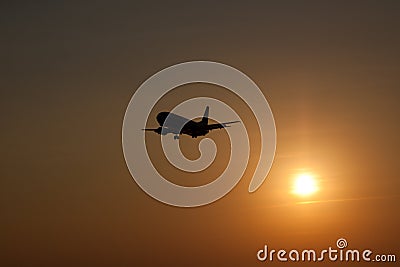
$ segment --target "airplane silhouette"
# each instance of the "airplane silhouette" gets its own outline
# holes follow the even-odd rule
[[[157,134],[164,135],[170,133],[174,134],[174,140],[179,139],[179,135],[185,134],[191,136],[192,138],[196,138],[199,136],[204,136],[212,130],[225,128],[230,126],[229,124],[237,123],[241,121],[234,121],[222,123],[208,124],[209,106],[207,106],[201,121],[197,122],[169,112],[160,112],[156,117],[158,124],[159,122],[160,127],[156,128],[147,128],[141,130],[157,132]],[[168,121],[166,120],[169,115]]]

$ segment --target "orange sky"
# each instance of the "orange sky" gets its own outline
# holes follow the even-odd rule
[[[276,266],[269,263],[257,263],[256,252],[267,244],[277,249],[308,248],[322,249],[334,245],[338,237],[345,237],[351,247],[371,249],[381,253],[398,253],[400,187],[398,156],[400,62],[399,5],[396,1],[352,1],[344,3],[313,1],[275,1],[264,4],[208,3],[143,4],[123,3],[34,3],[1,4],[1,112],[0,229],[0,266],[189,266]],[[210,60],[225,63],[241,70],[256,82],[268,100],[275,117],[278,141],[275,161],[266,182],[253,195],[247,192],[257,152],[257,131],[252,132],[253,144],[250,165],[240,183],[224,198],[210,205],[189,209],[167,206],[149,197],[133,181],[124,162],[121,144],[121,130],[124,113],[132,94],[149,76],[168,66],[191,60]],[[192,96],[214,96],[230,103],[243,113],[248,127],[254,130],[254,123],[245,105],[222,89],[207,85],[188,85],[171,92],[153,111],[154,115]],[[290,194],[294,174],[305,170],[317,174],[320,188],[316,194],[303,198]],[[224,159],[220,157],[213,168],[193,178],[193,184],[208,182],[224,167]],[[164,167],[175,182],[185,183],[186,176]],[[183,137],[181,141],[190,157],[194,146],[190,138]],[[154,145],[151,157],[161,165],[165,164]],[[210,134],[224,147],[224,132]],[[147,138],[156,142],[159,137],[148,133]],[[295,204],[302,201],[318,201],[308,204]]]

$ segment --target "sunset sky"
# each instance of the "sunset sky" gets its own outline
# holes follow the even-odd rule
[[[265,245],[275,249],[324,249],[335,245],[338,238],[346,238],[350,248],[370,249],[376,253],[396,254],[399,262],[400,188],[399,142],[400,58],[400,1],[266,1],[262,3],[221,3],[214,1],[135,4],[131,1],[102,1],[81,3],[66,1],[0,3],[1,61],[0,119],[1,124],[0,213],[0,266],[288,266],[294,263],[258,262],[255,253]],[[251,195],[247,190],[257,162],[259,133],[249,108],[234,95],[215,85],[193,84],[177,88],[162,99],[151,112],[148,127],[158,126],[154,118],[158,112],[170,110],[182,101],[195,96],[215,97],[232,106],[243,119],[244,125],[250,130],[251,152],[249,165],[239,184],[225,197],[209,205],[196,208],[178,208],[163,204],[148,196],[133,180],[126,166],[122,150],[121,131],[125,110],[136,89],[150,76],[168,66],[192,60],[209,60],[231,65],[248,75],[262,90],[274,114],[277,133],[277,150],[271,171],[263,185]],[[160,135],[146,133],[151,158],[172,182],[188,185],[205,184],[215,179],[228,163],[222,152],[228,147],[226,131],[222,130],[208,135],[215,140],[219,149],[215,164],[203,172],[189,176],[168,166],[159,146]],[[197,145],[200,140],[181,136],[182,150],[190,158],[198,157]],[[315,190],[302,194],[294,188],[298,176],[314,181]],[[295,263],[301,266],[337,266],[329,261],[322,263]],[[372,263],[354,263],[354,266],[383,266]]]

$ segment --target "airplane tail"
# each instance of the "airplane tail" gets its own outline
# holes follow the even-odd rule
[[[208,125],[209,108],[209,106],[206,107],[201,123],[202,121],[202,124],[207,125]]]

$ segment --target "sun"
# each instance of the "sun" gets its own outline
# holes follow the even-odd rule
[[[300,196],[305,196],[310,195],[318,191],[318,187],[314,176],[308,173],[301,173],[303,174],[298,174],[295,178],[293,188],[293,193]]]

